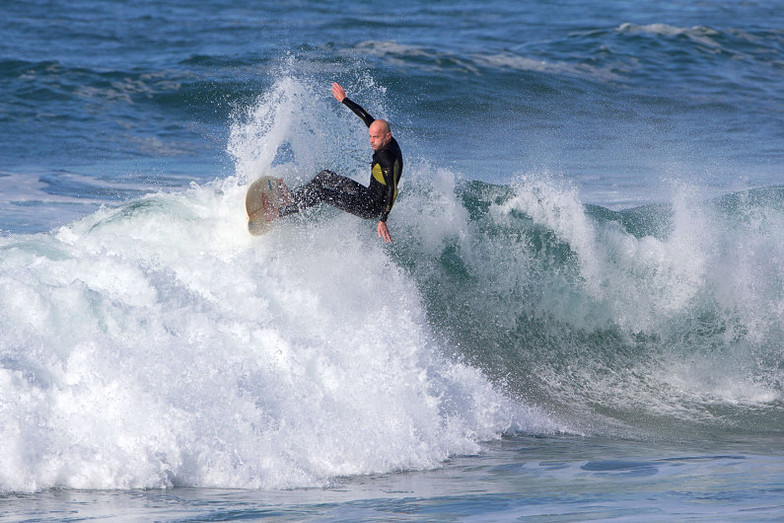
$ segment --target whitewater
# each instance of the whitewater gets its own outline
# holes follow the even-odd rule
[[[2,244],[2,384],[8,395],[2,407],[3,491],[26,492],[58,487],[89,489],[188,486],[235,488],[279,488],[323,485],[336,476],[433,467],[451,455],[477,452],[479,441],[496,438],[507,430],[557,430],[549,417],[501,396],[478,370],[450,359],[428,326],[416,285],[354,217],[332,215],[285,223],[259,240],[247,234],[242,202],[249,179],[239,167],[238,176],[177,192],[153,194],[98,212],[46,234],[4,236]],[[246,123],[258,131],[258,121]]]

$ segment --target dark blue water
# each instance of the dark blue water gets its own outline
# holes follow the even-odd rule
[[[765,2],[408,2],[348,6],[340,2],[280,3],[65,1],[36,0],[4,4],[0,29],[0,270],[0,504],[6,520],[155,519],[508,519],[550,516],[565,519],[772,519],[784,504],[782,312],[784,308],[784,139],[784,18],[778,5]],[[375,116],[389,119],[407,161],[400,196],[389,222],[395,244],[381,246],[372,224],[324,208],[289,221],[259,239],[247,235],[242,197],[256,176],[273,173],[295,186],[327,167],[366,183],[370,154],[365,127],[330,95],[333,80]]]
[[[581,183],[591,203],[621,204],[646,203],[666,179],[679,178],[720,189],[775,184],[781,163],[782,45],[778,9],[764,5],[706,2],[695,6],[676,3],[550,3],[546,6],[498,1],[480,5],[402,2],[384,18],[371,6],[341,10],[342,4],[236,7],[223,1],[200,4],[143,2],[128,6],[119,2],[30,2],[9,4],[4,21],[0,80],[2,87],[2,171],[38,179],[41,192],[7,196],[1,227],[6,230],[42,230],[64,222],[42,204],[61,204],[69,218],[88,199],[116,201],[152,189],[223,177],[233,172],[225,147],[231,116],[249,105],[282,74],[305,76],[316,86],[340,79],[355,95],[395,121],[411,155],[451,169],[468,178],[504,182],[521,172],[556,172]],[[40,206],[41,216],[20,220],[28,205]]]

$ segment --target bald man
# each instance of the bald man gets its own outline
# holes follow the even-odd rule
[[[292,203],[279,209],[279,215],[284,216],[321,203],[328,203],[340,209],[365,219],[379,219],[377,226],[378,236],[386,242],[392,241],[386,222],[397,196],[397,187],[403,168],[402,154],[398,143],[392,136],[388,122],[384,120],[376,120],[361,107],[346,96],[344,88],[336,83],[332,83],[333,96],[360,117],[368,127],[369,139],[373,152],[370,183],[368,188],[351,179],[327,170],[322,171],[308,183],[291,192]]]

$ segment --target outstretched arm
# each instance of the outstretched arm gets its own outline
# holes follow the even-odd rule
[[[334,98],[348,107],[363,120],[368,128],[374,122],[374,118],[363,108],[351,100],[346,96],[344,88],[335,82],[332,85],[332,91]]]

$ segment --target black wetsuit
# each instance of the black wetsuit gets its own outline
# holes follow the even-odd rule
[[[278,211],[281,217],[321,203],[328,203],[342,210],[366,219],[378,218],[385,223],[397,197],[397,186],[402,172],[403,162],[401,150],[396,140],[392,138],[386,146],[373,154],[370,183],[368,188],[351,179],[327,170],[322,171],[306,184],[292,191],[292,204],[283,207]],[[369,128],[375,119],[360,106],[346,97],[342,103],[348,107],[363,120]]]

